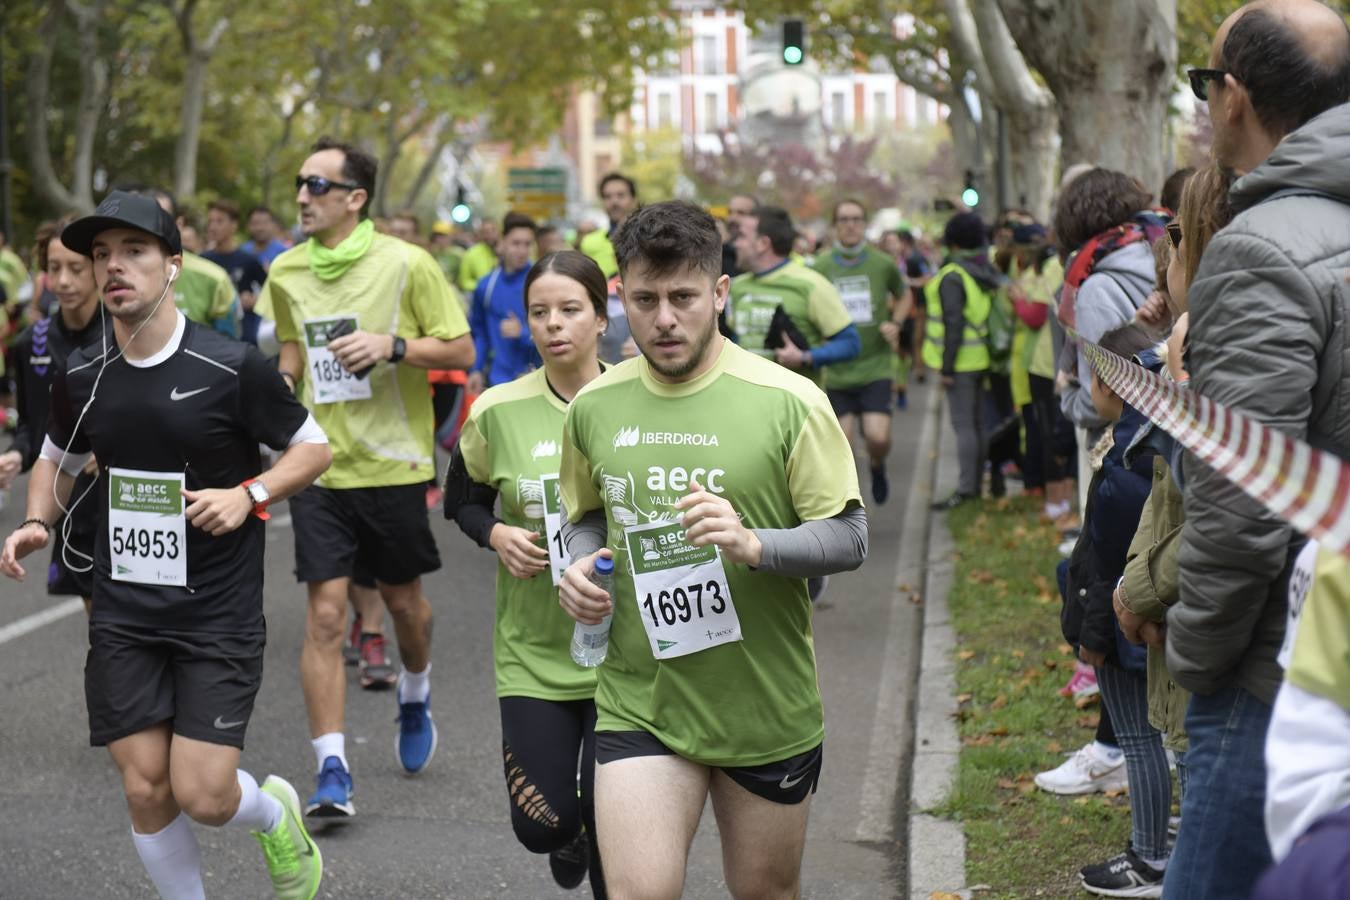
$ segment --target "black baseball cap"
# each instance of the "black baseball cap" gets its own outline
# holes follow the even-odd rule
[[[92,257],[92,244],[98,233],[115,228],[131,228],[143,231],[162,240],[173,255],[182,253],[181,237],[174,218],[162,209],[153,197],[117,190],[106,195],[93,214],[79,218],[65,227],[61,234],[61,242],[71,250]]]

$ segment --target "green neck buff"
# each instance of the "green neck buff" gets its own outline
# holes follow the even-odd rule
[[[340,277],[358,260],[368,251],[372,243],[375,232],[372,220],[365,219],[350,234],[334,248],[325,247],[316,237],[311,237],[307,244],[309,266],[316,277],[324,281],[331,281]]]
[[[834,244],[834,250],[836,254],[846,260],[855,260],[864,254],[867,248],[867,244],[865,240],[853,246],[848,246],[836,241]]]

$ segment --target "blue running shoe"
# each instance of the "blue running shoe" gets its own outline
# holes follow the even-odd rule
[[[350,798],[353,792],[353,783],[349,772],[338,757],[330,756],[325,759],[317,778],[317,788],[305,808],[305,816],[315,818],[345,818],[354,816],[355,810]]]
[[[424,770],[433,757],[437,744],[437,731],[429,710],[429,699],[424,702],[399,702],[398,729],[396,740],[396,750],[399,762],[408,774],[417,774]]]

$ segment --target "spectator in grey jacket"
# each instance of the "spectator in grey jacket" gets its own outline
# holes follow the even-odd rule
[[[1150,241],[1144,237],[1143,229],[1130,221],[1149,206],[1151,195],[1136,180],[1122,173],[1095,167],[1076,178],[1064,189],[1055,211],[1055,231],[1062,253],[1076,252],[1096,236],[1127,223],[1138,230],[1138,238],[1106,253],[1092,265],[1090,273],[1079,286],[1075,303],[1076,329],[1085,340],[1096,342],[1108,332],[1133,322],[1136,311],[1152,291],[1156,271]],[[1069,420],[1088,431],[1088,446],[1094,445],[1109,423],[1098,414],[1091,397],[1092,371],[1085,356],[1077,351],[1070,380],[1061,389],[1061,409]]]
[[[1237,217],[1209,243],[1189,293],[1191,385],[1195,391],[1339,455],[1350,456],[1350,365],[1350,287],[1345,282],[1350,244],[1350,105],[1350,34],[1338,14],[1314,0],[1270,0],[1246,4],[1225,21],[1216,35],[1207,70],[1191,70],[1192,89],[1210,104],[1216,162],[1240,177],[1229,194]],[[1285,629],[1288,572],[1302,540],[1286,525],[1188,455],[1185,462],[1185,518],[1179,551],[1180,598],[1167,614],[1167,666],[1176,682],[1194,693],[1185,722],[1191,740],[1180,836],[1166,876],[1165,898],[1245,898],[1271,857],[1262,823],[1265,784],[1264,741],[1281,676],[1276,660]]]

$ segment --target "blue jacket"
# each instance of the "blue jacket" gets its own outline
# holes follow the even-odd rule
[[[499,266],[482,279],[475,288],[470,306],[469,323],[476,351],[476,360],[472,371],[485,373],[487,386],[492,386],[510,381],[542,363],[529,332],[523,293],[524,284],[531,266],[527,264],[522,270],[508,274]],[[509,339],[502,336],[501,324],[512,315],[521,323],[521,335],[517,338]]]

